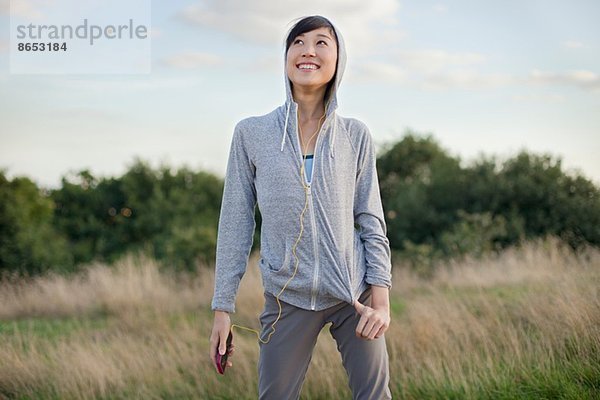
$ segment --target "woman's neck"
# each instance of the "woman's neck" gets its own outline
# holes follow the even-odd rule
[[[298,105],[301,123],[313,120],[318,120],[323,116],[324,110],[324,101],[325,85],[324,87],[314,90],[299,88],[293,88],[292,91],[294,100]]]

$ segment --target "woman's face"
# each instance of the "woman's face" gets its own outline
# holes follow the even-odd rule
[[[318,88],[322,86],[326,86],[335,74],[337,58],[337,47],[335,39],[328,28],[323,27],[299,35],[294,39],[287,52],[287,73],[288,77],[294,86],[304,86],[308,88]]]

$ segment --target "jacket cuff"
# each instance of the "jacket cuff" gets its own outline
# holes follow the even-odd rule
[[[235,303],[233,303],[222,300],[213,299],[211,305],[212,312],[213,311],[224,311],[230,313],[235,313]]]
[[[365,278],[365,280],[368,284],[373,285],[386,287],[389,289],[393,288],[392,287],[391,277],[387,277],[379,275],[374,276],[367,274]]]

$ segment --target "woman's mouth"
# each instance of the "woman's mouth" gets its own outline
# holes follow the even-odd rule
[[[319,65],[312,63],[299,63],[301,64],[297,64],[297,68],[303,71],[313,71],[319,69],[320,67]]]

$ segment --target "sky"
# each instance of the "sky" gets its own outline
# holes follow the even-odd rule
[[[25,175],[47,188],[59,188],[61,179],[87,168],[96,176],[121,176],[138,157],[157,167],[162,164],[212,172],[223,178],[234,125],[244,117],[266,114],[285,102],[284,71],[284,36],[295,18],[316,13],[328,17],[340,30],[346,42],[348,61],[338,94],[340,115],[365,121],[378,145],[398,141],[409,131],[431,136],[452,155],[460,158],[466,166],[482,155],[508,159],[522,149],[559,158],[566,172],[582,174],[600,186],[600,23],[600,2],[595,0],[413,1],[375,0],[315,1],[259,0],[151,1],[151,72],[138,74],[11,74],[9,69],[10,1],[0,0],[0,165],[10,178]],[[36,12],[35,2],[52,0],[19,0],[18,12],[28,15]]]

